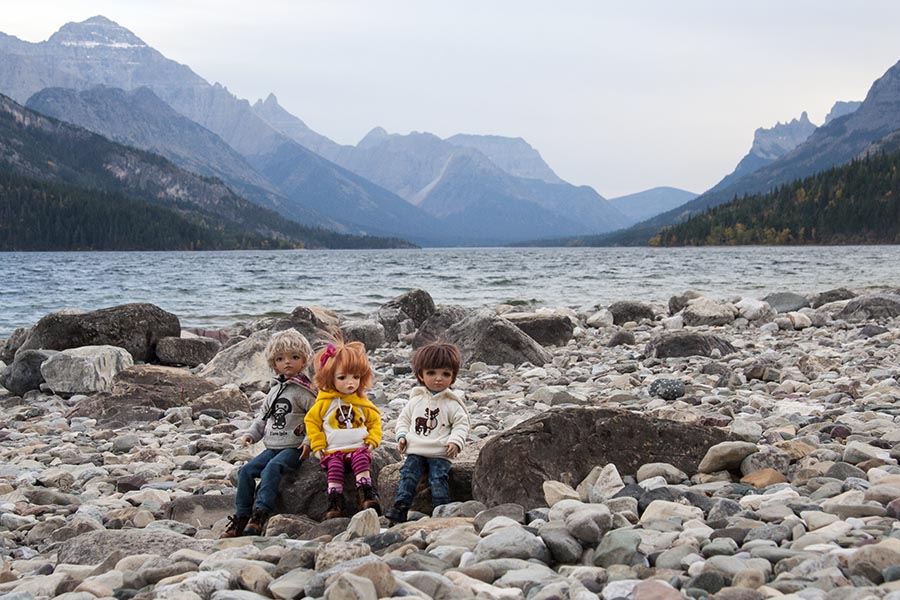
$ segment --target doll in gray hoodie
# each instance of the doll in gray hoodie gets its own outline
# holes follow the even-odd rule
[[[235,515],[229,518],[229,525],[222,537],[229,538],[244,535],[260,535],[264,532],[266,523],[273,510],[281,479],[286,470],[296,468],[301,460],[309,456],[310,449],[305,430],[304,417],[315,401],[317,391],[304,371],[312,355],[312,350],[306,338],[293,328],[273,334],[266,348],[266,358],[276,377],[255,419],[240,438],[244,447],[262,440],[265,449],[242,467],[239,471]],[[255,478],[260,478],[257,489]]]

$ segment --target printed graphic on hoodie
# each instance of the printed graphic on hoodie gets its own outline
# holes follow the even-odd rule
[[[415,418],[415,433],[425,436],[428,436],[430,432],[438,427],[438,421],[437,417],[440,412],[439,408],[430,409],[425,407],[424,413],[424,417],[419,417]]]

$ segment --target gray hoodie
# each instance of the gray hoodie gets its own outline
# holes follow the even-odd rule
[[[305,430],[304,419],[307,412],[314,404],[316,395],[315,388],[304,375],[285,380],[281,378],[275,379],[256,417],[244,434],[250,437],[254,443],[262,440],[267,449],[297,448],[308,443]]]

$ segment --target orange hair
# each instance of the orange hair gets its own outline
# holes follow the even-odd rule
[[[332,391],[336,390],[334,384],[336,373],[340,371],[346,374],[358,375],[360,379],[359,389],[355,393],[360,396],[364,396],[366,390],[372,386],[374,377],[372,370],[367,358],[365,346],[360,342],[330,344],[316,353],[313,362],[315,372],[314,381],[318,388]]]

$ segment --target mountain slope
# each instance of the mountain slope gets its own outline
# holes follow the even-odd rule
[[[541,157],[540,153],[523,139],[491,135],[479,135],[457,134],[444,140],[449,144],[460,147],[468,147],[479,151],[493,163],[507,173],[514,176],[531,179],[537,179],[550,183],[564,183]]]
[[[49,88],[39,91],[28,100],[26,106],[41,113],[85,128],[114,141],[164,156],[183,169],[205,176],[219,178],[241,196],[257,204],[277,210],[290,202],[266,178],[252,168],[243,157],[213,133],[178,113],[146,87],[138,88],[129,92],[116,88],[98,86],[79,92],[71,89]],[[293,220],[316,226],[340,229],[339,223],[312,210],[304,210],[293,207]]]
[[[293,245],[343,247],[369,244],[378,245],[399,243],[382,240],[367,241],[322,230],[305,227],[239,197],[218,180],[207,179],[180,169],[158,155],[117,144],[89,131],[34,112],[0,94],[0,164],[6,172],[31,179],[101,191],[113,195],[124,195],[175,211],[193,223],[229,235],[248,235],[258,239],[282,240]]]
[[[596,239],[593,243],[604,245],[643,245],[663,227],[681,222],[693,215],[745,195],[764,193],[796,180],[848,162],[856,157],[868,147],[895,130],[900,129],[900,61],[872,84],[865,99],[856,111],[833,120],[814,131],[807,140],[776,161],[753,172],[724,188],[709,191],[682,206],[635,225],[628,229]]]
[[[781,187],[769,194],[752,196],[717,206],[682,223],[664,229],[650,241],[652,245],[676,246],[687,245],[804,244],[850,244],[873,243],[892,244],[900,241],[900,156],[897,136],[893,136],[893,153],[870,155]]]
[[[48,87],[60,87],[84,90],[100,84],[129,90],[146,86],[178,112],[221,137],[225,142],[255,165],[278,162],[281,180],[291,183],[281,191],[288,201],[273,207],[285,217],[295,219],[306,210],[326,203],[321,196],[323,189],[331,193],[329,217],[339,219],[345,213],[355,218],[359,213],[377,212],[385,201],[384,212],[393,212],[398,205],[394,196],[370,182],[363,181],[298,144],[274,129],[254,112],[248,102],[237,98],[220,84],[211,85],[187,67],[166,58],[128,30],[99,15],[80,23],[68,23],[45,42],[33,44],[8,36],[0,37],[0,90],[23,103],[36,92]],[[376,225],[393,234],[404,235],[403,222],[394,227],[387,220]],[[410,216],[403,221],[426,222],[427,217],[410,208]],[[437,235],[441,230],[429,226],[426,233]],[[283,172],[291,168],[297,169],[295,174]],[[360,226],[346,228],[359,233]]]

